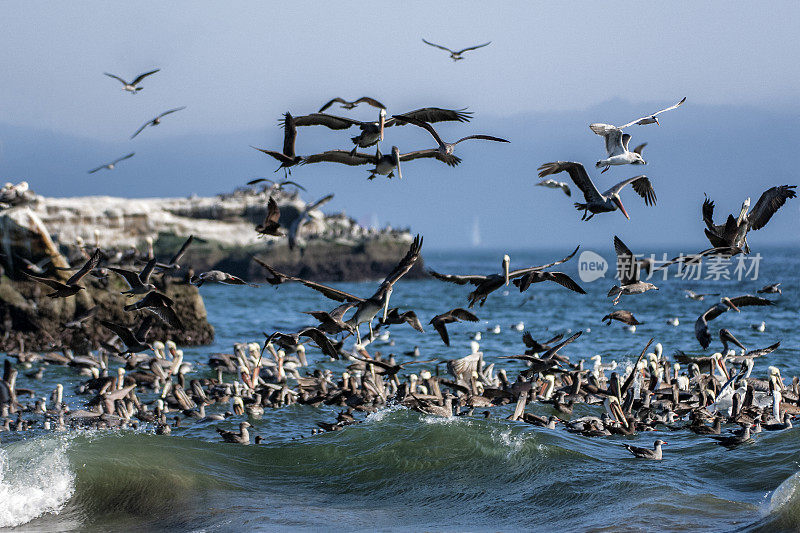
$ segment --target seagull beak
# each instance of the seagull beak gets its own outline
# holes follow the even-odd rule
[[[630,220],[630,217],[621,201],[620,197],[615,196],[614,198],[613,196],[613,201],[621,211],[628,220]]]

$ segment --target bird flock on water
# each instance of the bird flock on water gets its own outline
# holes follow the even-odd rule
[[[48,365],[67,365],[86,378],[75,391],[92,397],[77,410],[64,403],[62,385],[32,404],[21,401],[24,395],[37,396],[35,391],[15,386],[18,371],[6,360],[0,391],[2,430],[55,429],[74,427],[133,427],[150,423],[160,435],[187,423],[238,421],[239,431],[216,428],[223,441],[250,445],[250,419],[290,404],[341,406],[334,422],[319,422],[312,433],[338,431],[363,420],[364,414],[394,403],[434,416],[492,416],[491,408],[508,404],[515,408],[508,420],[551,429],[559,427],[590,437],[688,430],[730,448],[749,442],[757,432],[789,429],[800,408],[800,380],[795,376],[787,386],[778,367],[770,365],[766,379],[751,376],[756,360],[778,350],[781,342],[749,351],[728,328],[717,331],[721,348],[708,357],[676,351],[670,359],[652,338],[632,363],[603,362],[600,355],[574,361],[562,352],[579,347],[583,330],[538,341],[519,322],[510,329],[522,333],[517,353],[496,356],[511,365],[485,364],[478,331],[470,342],[469,355],[444,361],[434,355],[421,361],[420,348],[386,356],[367,348],[389,341],[389,327],[406,325],[424,335],[423,322],[414,310],[389,306],[395,287],[420,259],[424,239],[418,234],[404,256],[372,293],[355,294],[280,271],[258,259],[269,285],[300,284],[332,301],[333,309],[307,311],[310,323],[294,331],[263,332],[263,343],[238,343],[231,353],[212,354],[206,365],[187,362],[174,342],[153,340],[148,333],[155,319],[177,330],[183,327],[174,302],[161,291],[165,280],[191,270],[182,259],[194,240],[191,235],[172,258],[159,260],[152,252],[120,262],[119,256],[100,248],[85,250],[85,261],[66,281],[47,275],[46,269],[29,261],[21,274],[51,289],[50,298],[72,298],[95,280],[114,275],[128,283],[126,311],[136,317],[135,329],[96,317],[97,308],[82,311],[63,327],[79,330],[94,319],[110,334],[94,353],[75,355],[69,347],[43,354],[20,350],[10,355],[27,368],[41,365],[26,376],[40,380]],[[283,116],[284,144],[280,151],[253,147],[279,162],[287,177],[295,166],[326,163],[369,167],[369,179],[382,176],[402,178],[401,163],[428,157],[455,168],[462,160],[454,154],[455,146],[470,139],[509,143],[505,138],[473,133],[451,143],[444,141],[432,124],[443,122],[469,123],[472,113],[464,109],[423,108],[389,116],[385,104],[366,95],[353,101],[335,96],[312,114]],[[583,298],[588,293],[566,273],[552,269],[573,259],[580,246],[566,257],[541,265],[511,270],[509,255],[503,256],[499,272],[468,274],[427,272],[434,280],[470,287],[464,307],[444,308],[428,322],[447,347],[452,343],[447,326],[459,322],[479,323],[479,310],[493,293],[512,284],[523,293],[539,282],[550,282]],[[795,186],[781,185],[766,189],[752,208],[748,197],[737,216],[730,214],[722,225],[713,223],[715,203],[706,197],[700,210],[711,248],[674,259],[658,268],[750,253],[748,232],[762,229],[786,201],[795,197]],[[629,219],[620,195],[628,185],[652,208],[657,204],[653,182],[643,174],[622,181],[601,193],[580,162],[554,161],[539,166],[539,185],[573,195],[569,184],[550,177],[565,172],[585,200],[574,204],[584,220],[618,210]],[[615,235],[618,281],[608,292],[611,309],[601,322],[618,321],[633,330],[642,323],[629,311],[615,307],[621,299],[659,289],[641,277],[655,269],[651,261],[640,259]],[[593,122],[588,128],[605,140],[606,156],[595,163],[601,175],[614,165],[646,165],[643,142],[631,150],[629,128],[660,123],[659,116],[684,105],[686,99],[620,126]],[[704,351],[715,341],[709,323],[725,313],[775,305],[767,295],[781,295],[780,282],[759,289],[761,296],[687,292],[687,299],[715,302],[695,322],[695,337]],[[295,150],[298,129],[311,126],[360,132],[349,139],[354,147],[301,156]],[[385,154],[379,150],[387,128],[413,125],[431,136],[437,146],[404,153],[395,145]],[[298,229],[282,227],[279,204],[270,196],[264,221],[253,228],[260,236],[292,240]],[[257,285],[217,269],[185,276],[191,284]],[[348,111],[364,103],[377,111],[376,120],[366,122],[324,113],[335,104]],[[635,457],[660,461],[666,441],[659,437],[652,448],[623,444]],[[142,81],[160,71],[154,68],[130,81],[106,72],[133,95],[143,90]],[[489,46],[489,42],[455,51],[423,39],[425,44],[448,52],[453,61],[464,60],[463,53]],[[185,106],[167,110],[143,124],[130,138],[134,138]],[[572,418],[574,404],[597,406],[597,414]],[[110,170],[135,154],[131,153],[89,171]],[[268,181],[275,190],[298,182],[257,179],[247,185]],[[345,371],[335,372],[324,364],[338,359],[347,362]],[[307,347],[313,347],[319,362],[311,369]],[[331,198],[330,194],[306,210],[306,214]],[[759,333],[767,330],[765,321],[752,325]],[[531,413],[528,406],[541,406],[546,414]],[[723,424],[740,428],[724,433]],[[358,151],[375,146],[375,154]],[[500,325],[486,332],[501,333]]]

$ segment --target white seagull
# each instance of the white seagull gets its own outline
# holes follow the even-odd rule
[[[568,184],[565,182],[560,182],[556,180],[552,179],[546,179],[536,184],[537,186],[541,186],[553,189],[560,189],[567,195],[565,196],[571,197],[571,191]]]
[[[128,82],[120,77],[113,74],[108,73],[104,73],[105,75],[115,79],[119,81],[123,84],[123,89],[134,94],[143,89],[142,87],[137,87],[137,85],[147,77],[151,75],[160,71],[160,69],[157,69],[141,74],[132,81]]]
[[[132,152],[111,162],[102,165],[87,172],[91,174],[103,169],[113,170],[118,163],[124,160],[126,160],[134,156],[136,152]]]

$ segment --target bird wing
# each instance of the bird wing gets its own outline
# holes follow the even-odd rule
[[[79,281],[92,270],[96,268],[102,256],[102,251],[98,247],[94,252],[90,258],[80,269],[67,280],[66,284],[71,285],[75,284]]]
[[[449,165],[447,166],[455,167],[461,162],[460,158],[452,154],[444,154],[437,149],[426,149],[400,154],[400,161],[403,162],[421,158],[434,158]]]
[[[424,39],[421,40],[426,44],[437,48],[443,50],[447,51],[451,53],[455,53],[454,51],[444,46],[433,43],[430,42]]]
[[[355,166],[367,164],[374,164],[376,159],[374,155],[357,152],[354,154],[344,150],[332,150],[304,157],[301,164],[311,164],[323,162],[328,162],[339,163],[351,166]]]
[[[444,148],[445,144],[441,138],[432,126],[428,123],[424,121],[414,118],[407,117],[402,115],[393,115],[392,119],[393,118],[400,122],[408,122],[424,129],[428,131],[434,138],[440,147]]]
[[[479,321],[479,318],[471,312],[465,309],[461,308],[455,308],[448,312],[447,314],[452,316],[457,319],[462,320],[473,322]]]
[[[334,194],[331,193],[318,200],[312,204],[307,205],[305,209],[306,213],[316,209],[320,208],[323,205],[327,203],[334,198]]]
[[[327,336],[320,330],[314,327],[305,327],[298,332],[298,336],[304,336],[309,338],[316,343],[318,347],[322,350],[324,354],[337,359],[339,358],[338,352],[333,344]]]
[[[247,182],[246,185],[255,185],[262,182],[268,182],[274,185],[275,181],[267,178],[257,178]]]
[[[191,234],[184,243],[180,249],[170,261],[170,264],[173,265],[178,263],[188,248],[192,243],[194,238]]]
[[[303,191],[308,191],[303,186],[296,182],[291,180],[285,180],[281,182],[280,182],[279,186],[282,188],[287,185],[292,185]]]
[[[556,261],[543,265],[525,268],[526,269],[520,269],[509,272],[509,278],[516,277],[520,276],[532,271],[543,270],[550,267],[565,263],[571,259],[577,252],[580,247],[581,246],[577,246],[575,250],[563,259]]]
[[[405,275],[413,266],[420,256],[421,249],[423,242],[423,238],[418,234],[415,238],[406,254],[384,280],[376,293],[376,296],[388,287],[392,285]]]
[[[297,133],[295,120],[288,111],[284,116],[284,142],[283,153],[288,156],[293,157],[295,156],[295,144]]]
[[[131,137],[131,139],[132,139],[139,135],[146,127],[152,123],[152,121],[148,121],[142,125]]]
[[[252,146],[251,147],[261,152],[274,158],[282,163],[290,164],[294,162],[293,158],[286,155],[281,152],[271,150],[263,149]]]
[[[487,135],[479,134],[475,134],[477,135],[472,135],[462,138],[457,141],[453,143],[454,145],[466,140],[473,139],[487,140],[499,142],[509,143],[510,141],[500,138]]]
[[[146,307],[144,309],[156,316],[172,328],[175,329],[183,330],[184,327],[176,312],[170,307],[165,307],[159,306],[157,307]]]
[[[676,108],[682,105],[686,99],[686,96],[677,103],[671,106],[658,111],[650,115],[644,116],[636,119],[620,127],[621,130],[629,126],[634,125],[640,124],[641,122],[646,121],[641,125],[651,123],[653,118],[658,115],[662,113]]]
[[[647,145],[649,143],[645,142],[638,145],[634,148],[633,152],[638,154],[641,155],[643,150]],[[626,144],[626,148],[627,150],[627,146]]]
[[[178,111],[182,110],[186,108],[186,106],[182,106],[178,108],[171,109],[162,113],[157,117],[160,118]]]
[[[305,280],[301,278],[289,278],[289,279],[300,282],[300,283],[321,293],[326,297],[335,301],[360,303],[364,301],[364,298],[359,297],[332,287],[308,280]]]
[[[136,152],[132,152],[124,156],[113,161],[111,164],[115,164],[114,165],[120,162],[128,159],[134,156]]]
[[[631,138],[631,135],[623,132],[622,137],[622,144],[626,152],[627,151],[628,151],[629,142]]]
[[[702,212],[703,220],[706,225],[708,229],[716,232],[716,228],[713,222],[713,217],[715,205],[713,201],[706,196],[702,206]]]
[[[138,273],[120,268],[116,267],[108,267],[108,271],[109,270],[118,274],[123,277],[128,284],[131,289],[140,285],[141,283]]]
[[[795,186],[782,185],[771,188],[764,192],[748,215],[750,227],[754,230],[758,230],[765,226],[778,209],[784,205],[787,200],[796,197]]]
[[[103,320],[98,320],[98,323],[115,334],[128,346],[133,346],[139,344],[139,341],[131,330],[121,325]]]
[[[107,165],[102,165],[100,166],[95,168],[87,172],[90,174],[94,173],[102,169],[107,167]]]
[[[265,224],[270,223],[277,225],[280,218],[280,210],[276,202],[273,197],[270,197],[268,203],[268,211],[267,215],[265,219]]]
[[[575,282],[571,277],[564,273],[560,272],[542,272],[546,279],[553,281],[566,288],[578,293],[582,294],[586,294],[586,291]]]
[[[617,268],[620,278],[621,285],[626,285],[638,281],[638,270],[634,254],[630,250],[616,235],[614,238],[614,245],[617,258]]]
[[[445,345],[449,347],[450,346],[449,339],[449,334],[446,328],[446,322],[440,317],[435,317],[431,322],[434,328],[439,334]]]
[[[623,138],[622,129],[612,125],[599,123],[594,123],[589,126],[592,131],[597,134],[604,137],[608,156],[611,157],[625,153],[627,151],[623,145]]]
[[[491,40],[490,42],[465,48],[455,53],[459,54],[463,54],[464,52],[473,50],[487,46],[491,44]]]
[[[151,275],[156,264],[156,257],[152,257],[147,263],[139,274],[138,277],[141,281],[144,284],[148,283]]]
[[[339,130],[347,129],[355,125],[360,125],[364,123],[357,120],[321,113],[315,113],[309,115],[294,117],[295,125],[299,127],[321,125],[330,129]],[[280,123],[285,123],[285,120],[281,120]]]
[[[51,279],[37,276],[28,273],[23,270],[18,271],[36,281],[46,285],[50,287],[55,290],[59,290],[63,289],[67,287],[67,285],[56,280]]]
[[[354,104],[362,103],[366,103],[371,106],[376,108],[383,109],[387,109],[384,105],[375,99],[370,97],[364,96],[355,101]]]
[[[105,72],[104,73],[105,75],[109,77],[113,78],[119,81],[124,85],[128,85],[128,83],[123,79],[118,76]]]
[[[602,203],[606,200],[600,193],[588,175],[584,167],[581,163],[573,162],[558,161],[556,162],[546,163],[539,167],[539,177],[541,178],[564,171],[568,173],[571,179],[582,192],[586,201],[590,203]]]
[[[470,283],[474,285],[478,285],[487,279],[487,276],[483,275],[457,275],[441,274],[432,270],[428,270],[428,273],[433,277],[439,280],[452,283],[459,285],[463,285]]]
[[[322,113],[331,106],[335,103],[340,103],[345,104],[350,103],[340,97],[337,97],[332,99],[326,103],[319,109],[318,113]]]
[[[583,331],[578,331],[577,333],[555,345],[542,354],[541,359],[549,359],[554,355],[563,347],[575,341],[582,335]]]
[[[147,77],[160,71],[160,69],[156,69],[151,71],[141,74],[134,79],[131,83],[131,85],[136,85],[141,82],[141,81]]]
[[[427,107],[400,114],[403,118],[418,120],[423,122],[432,123],[446,121],[469,122],[471,119],[472,112],[465,109],[453,110],[434,107]],[[402,125],[406,123],[392,119],[386,121],[385,127],[389,127],[393,125]]]
[[[641,175],[631,178],[629,178],[618,183],[606,191],[603,196],[608,197],[618,193],[626,186],[630,183],[636,193],[645,200],[645,204],[649,206],[655,205],[657,198],[651,182],[645,175]]]

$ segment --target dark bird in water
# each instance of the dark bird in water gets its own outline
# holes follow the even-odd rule
[[[541,271],[547,268],[567,262],[575,255],[579,248],[579,245],[573,252],[563,259],[544,265],[509,271],[510,263],[510,257],[505,255],[502,262],[502,274],[476,275],[455,275],[441,274],[432,270],[428,271],[431,276],[442,281],[463,285],[469,283],[477,287],[468,295],[469,303],[468,307],[472,308],[476,302],[480,301],[480,306],[482,306],[490,294],[504,285],[508,285],[511,280],[525,275],[531,272]]]
[[[152,350],[152,346],[145,340],[152,323],[152,317],[148,316],[143,321],[135,333],[131,330],[121,325],[103,320],[98,320],[98,323],[118,336],[121,341],[125,344],[125,350],[117,352],[121,355],[138,353],[148,350]]]
[[[719,445],[724,446],[729,448],[733,448],[750,441],[751,437],[750,430],[750,424],[743,424],[743,430],[741,434],[728,436],[716,435],[709,435],[709,437],[717,441]]]
[[[630,311],[624,310],[616,310],[606,315],[600,320],[607,321],[605,325],[611,325],[612,320],[616,320],[625,324],[630,325],[638,325],[643,324],[638,321]]]
[[[268,203],[268,209],[267,214],[263,222],[255,227],[256,231],[259,235],[266,235],[280,237],[285,235],[280,229],[279,218],[280,220],[280,210],[275,200],[270,196]]]
[[[709,347],[712,338],[708,328],[708,322],[716,318],[731,309],[738,312],[740,307],[749,306],[769,306],[774,304],[771,300],[750,295],[744,295],[733,298],[723,297],[720,302],[711,307],[699,316],[695,324],[695,334],[698,341],[704,350]]]
[[[190,283],[198,287],[202,286],[204,283],[209,282],[231,285],[247,285],[255,287],[256,285],[245,281],[238,277],[222,271],[216,270],[211,270],[194,276],[190,279]]]
[[[140,300],[132,304],[127,305],[122,308],[126,311],[145,310],[152,313],[157,316],[164,322],[174,329],[183,329],[183,325],[173,308],[174,304],[173,300],[165,295],[153,290]]]
[[[97,266],[102,257],[102,253],[100,249],[96,249],[92,255],[81,268],[64,283],[58,281],[29,274],[24,271],[20,271],[25,275],[33,280],[50,287],[55,291],[46,295],[51,298],[65,298],[76,294],[80,291],[86,288],[77,283]]]
[[[103,73],[107,76],[117,80],[123,84],[123,89],[134,94],[140,91],[144,88],[137,85],[147,77],[160,71],[160,69],[154,69],[156,70],[149,71],[139,75],[132,82],[128,82],[120,77],[113,74],[107,73]]]
[[[642,262],[636,260],[635,256],[625,244],[616,236],[614,238],[614,244],[617,257],[617,272],[619,276],[620,285],[612,287],[608,294],[609,297],[614,296],[613,304],[616,305],[622,295],[628,295],[641,294],[649,290],[659,290],[654,284],[642,281],[640,278],[642,266]]]
[[[108,163],[104,164],[87,172],[91,174],[103,169],[113,170],[118,163],[122,161],[126,160],[134,156],[136,152],[132,152],[128,154],[115,160]]]
[[[291,350],[300,344],[300,337],[306,337],[313,341],[322,351],[326,355],[337,360],[339,356],[336,348],[329,338],[320,329],[313,327],[305,327],[294,333],[285,333],[277,331],[270,335],[264,334],[267,338],[264,345],[265,350],[269,344],[273,342],[285,349]]]
[[[449,335],[446,329],[446,324],[457,322],[464,320],[472,322],[476,322],[480,319],[477,316],[463,308],[456,308],[444,313],[436,316],[429,322],[439,334],[446,346],[450,347]]]
[[[225,430],[219,428],[215,428],[216,430],[222,438],[224,442],[229,443],[249,445],[250,443],[250,436],[247,428],[251,427],[250,423],[246,421],[240,422],[240,430],[238,433],[233,431]]]
[[[444,46],[430,42],[424,39],[421,40],[428,45],[445,51],[449,53],[451,59],[455,62],[464,59],[462,55],[463,53],[481,48],[489,45],[492,42],[490,41],[486,43],[469,47],[456,51],[450,49]]]
[[[139,135],[146,127],[151,126],[156,126],[161,124],[161,119],[166,116],[186,108],[186,106],[182,106],[182,107],[171,109],[162,113],[144,124],[131,136],[131,140],[132,139]]]
[[[108,270],[116,273],[123,277],[129,286],[128,290],[122,292],[122,294],[130,296],[142,294],[155,290],[155,286],[150,281],[150,277],[156,264],[156,259],[154,258],[149,261],[139,273],[116,267],[108,267]]]
[[[757,293],[774,294],[783,294],[780,287],[781,283],[775,283],[773,284],[767,285],[757,291]]]
[[[586,203],[575,202],[576,209],[583,212],[582,220],[589,220],[596,214],[601,213],[612,212],[619,209],[626,218],[631,219],[620,199],[620,193],[629,183],[636,193],[643,198],[647,206],[655,205],[657,200],[655,192],[649,179],[644,175],[629,178],[620,182],[601,194],[589,177],[583,165],[576,162],[555,161],[557,162],[546,163],[539,167],[539,177],[544,177],[566,171],[583,194]]]
[[[454,167],[457,163],[454,159],[453,153],[456,145],[463,141],[472,139],[485,140],[500,142],[509,143],[510,141],[497,137],[480,134],[464,137],[453,143],[448,143],[444,142],[432,126],[428,123],[414,118],[401,115],[394,115],[393,118],[401,122],[408,122],[426,130],[433,136],[438,145],[438,151],[441,156],[439,159],[444,161],[449,165]]]
[[[348,101],[340,97],[336,97],[330,100],[319,109],[318,113],[322,113],[331,106],[336,103],[340,103],[342,109],[354,109],[360,103],[366,103],[373,107],[381,109],[386,109],[386,106],[371,97],[364,96],[354,101]]]
[[[750,211],[750,198],[745,199],[737,218],[729,215],[724,225],[714,225],[713,218],[715,204],[707,196],[702,207],[703,220],[706,225],[705,235],[713,247],[741,248],[747,253],[751,253],[747,241],[747,234],[751,229],[755,231],[764,227],[775,213],[784,205],[787,200],[796,197],[795,186],[784,185],[771,188],[764,192]]]
[[[286,173],[291,174],[291,167],[299,164],[303,161],[302,157],[296,155],[295,150],[295,144],[297,133],[295,120],[290,112],[286,112],[283,119],[284,131],[284,142],[283,151],[281,152],[254,147],[251,147],[263,153],[272,157],[281,163],[275,172],[283,168]]]
[[[651,460],[661,460],[663,456],[662,453],[662,445],[666,444],[668,443],[659,439],[654,442],[654,447],[651,451],[651,449],[634,446],[627,444],[622,444],[626,449],[636,457]]]

